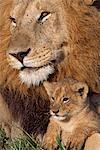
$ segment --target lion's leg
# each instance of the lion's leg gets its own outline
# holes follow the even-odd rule
[[[0,126],[4,129],[7,136],[10,137],[11,135],[11,121],[12,123],[11,115],[9,111],[8,107],[3,98],[1,94],[0,95]]]
[[[27,134],[24,134],[25,130],[23,133],[23,129],[21,127],[20,122],[17,122],[17,123],[13,121],[12,122],[11,135],[11,139],[22,138]]]
[[[11,137],[11,125],[5,122],[2,122],[2,128],[3,128],[5,132],[7,137]]]

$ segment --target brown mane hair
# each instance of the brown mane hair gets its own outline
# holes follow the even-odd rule
[[[11,114],[16,122],[19,121],[20,121],[21,126],[29,133],[37,134],[39,133],[43,134],[46,130],[47,125],[49,121],[49,102],[45,91],[43,87],[43,86],[36,87],[32,87],[28,89],[28,87],[21,83],[17,77],[17,71],[12,69],[9,65],[6,58],[6,54],[7,48],[9,44],[10,38],[11,37],[9,28],[10,24],[10,20],[9,18],[12,4],[13,0],[5,0],[1,2],[0,3],[0,62],[2,62],[0,65],[0,92],[2,95],[7,104]],[[33,94],[34,92],[34,96]],[[40,96],[41,94],[41,98]]]

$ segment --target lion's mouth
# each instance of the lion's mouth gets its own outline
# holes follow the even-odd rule
[[[42,68],[45,67],[49,66],[54,67],[52,66],[56,65],[56,60],[52,60],[52,61],[45,65],[38,67],[29,67],[25,66],[21,67],[21,71],[26,70],[30,70],[37,71]]]
[[[27,84],[28,88],[29,87],[32,85],[40,85],[38,84],[43,83],[43,81],[48,79],[49,75],[54,73],[54,67],[50,65],[45,65],[45,66],[37,68],[29,68],[31,67],[27,68],[23,68],[24,70],[19,72],[19,76],[21,80],[21,82]]]
[[[45,58],[43,55],[43,58],[39,60],[38,58],[38,61],[35,57],[35,59],[28,59],[26,56],[22,62],[20,61],[16,58],[11,55],[9,55],[8,60],[10,66],[15,69],[19,70],[19,75],[18,75],[21,81],[21,83],[25,83],[29,88],[31,85],[35,85],[37,86],[41,83],[42,83],[47,80],[50,76],[51,75],[55,72],[57,66],[61,61],[64,57],[63,56],[63,52],[60,50],[58,50],[56,55],[56,53],[50,57],[49,58],[45,56]]]

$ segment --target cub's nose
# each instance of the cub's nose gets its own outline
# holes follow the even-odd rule
[[[59,112],[59,109],[56,109],[51,111],[56,114]]]
[[[11,55],[16,58],[22,63],[23,63],[23,61],[24,57],[28,55],[28,53],[32,50],[30,48],[25,52],[26,51],[22,52],[14,53],[8,53]]]

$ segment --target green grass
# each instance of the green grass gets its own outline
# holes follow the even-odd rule
[[[37,143],[36,142],[31,136],[26,133],[25,135],[26,136],[22,138],[18,138],[13,140],[9,138],[7,138],[5,133],[4,130],[0,129],[0,150],[43,150],[43,148],[41,148],[41,146]],[[63,150],[60,140],[59,136],[58,138],[57,136],[57,143],[59,147],[59,149],[57,150]]]
[[[21,138],[19,138],[12,140],[9,138],[7,138],[5,133],[1,128],[0,133],[0,150],[43,150],[35,141],[32,137],[28,136],[23,137],[23,139]]]
[[[57,139],[57,143],[59,147],[59,149],[57,150],[63,150],[63,149],[60,138],[58,135]]]

